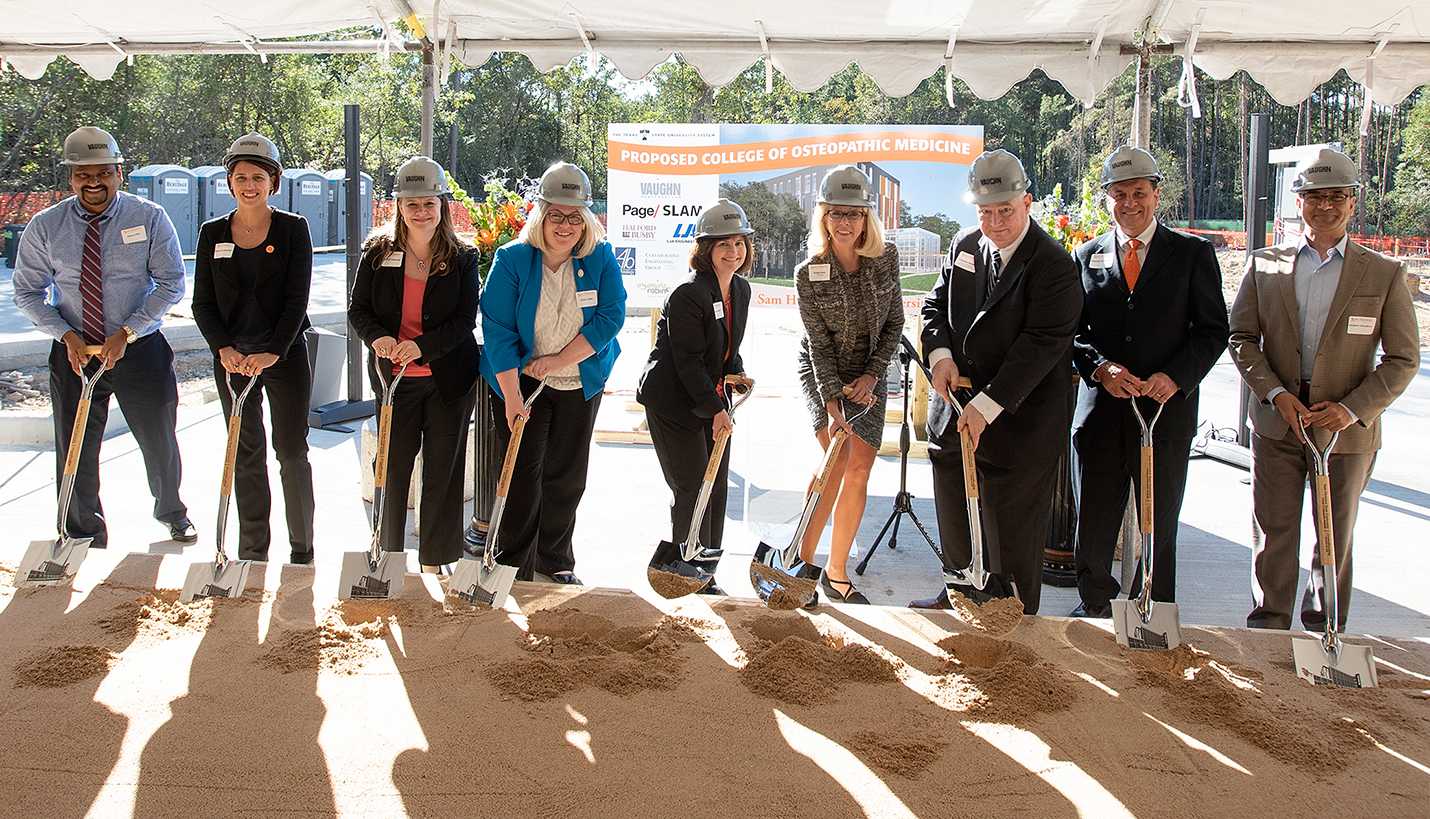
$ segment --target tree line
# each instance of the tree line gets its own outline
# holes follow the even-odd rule
[[[606,128],[609,122],[970,124],[984,126],[986,146],[1009,149],[1024,161],[1039,197],[1061,184],[1068,198],[1096,173],[1107,152],[1130,138],[1136,70],[1126,71],[1087,107],[1038,70],[995,100],[981,100],[955,79],[951,106],[939,71],[905,97],[888,97],[852,63],[813,93],[796,92],[777,72],[772,93],[764,93],[764,63],[758,62],[723,88],[713,88],[677,56],[640,81],[625,80],[606,60],[583,55],[567,66],[541,75],[521,53],[500,53],[478,68],[455,67],[444,79],[435,112],[433,153],[463,186],[480,191],[484,179],[535,177],[555,159],[569,160],[589,171],[598,198],[604,197]],[[342,105],[362,104],[361,160],[383,195],[400,163],[419,151],[421,67],[419,54],[395,53],[386,58],[375,55],[270,55],[265,63],[250,55],[138,56],[107,81],[96,81],[62,57],[38,81],[25,80],[12,71],[0,72],[0,192],[67,189],[67,169],[56,164],[63,137],[78,124],[97,124],[116,133],[131,169],[152,163],[216,165],[233,138],[254,129],[273,137],[289,165],[329,169],[342,162]],[[1181,58],[1153,57],[1152,148],[1167,175],[1161,200],[1164,219],[1200,223],[1241,220],[1250,114],[1270,113],[1272,146],[1338,141],[1360,165],[1365,186],[1353,227],[1359,232],[1430,236],[1430,96],[1422,87],[1397,106],[1376,106],[1367,137],[1358,133],[1364,90],[1341,71],[1299,105],[1282,106],[1244,72],[1220,82],[1198,72],[1201,119],[1176,101]],[[946,232],[942,214],[908,214],[905,218]],[[332,36],[371,36],[365,29]]]

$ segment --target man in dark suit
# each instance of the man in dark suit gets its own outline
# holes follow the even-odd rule
[[[953,241],[945,265],[923,308],[922,344],[932,370],[935,393],[928,426],[935,499],[945,572],[945,588],[936,598],[911,602],[915,608],[950,608],[948,587],[970,563],[971,549],[959,430],[968,429],[976,454],[984,533],[995,570],[1012,575],[1027,615],[1037,613],[1041,587],[1041,563],[1059,453],[1065,448],[1070,421],[1071,343],[1081,309],[1076,270],[1066,250],[1031,220],[1027,175],[1018,159],[1003,149],[980,154],[970,169],[968,198],[976,205],[979,226],[961,232]],[[965,410],[956,417],[949,401],[957,390]],[[971,380],[972,389],[956,390],[960,376]]]
[[[1404,264],[1351,242],[1346,230],[1360,184],[1356,163],[1338,151],[1323,149],[1299,165],[1293,186],[1305,229],[1300,239],[1252,253],[1231,314],[1231,356],[1257,400],[1251,409],[1253,514],[1264,536],[1253,552],[1253,610],[1246,619],[1249,627],[1289,629],[1299,577],[1300,527],[1309,460],[1299,425],[1304,422],[1322,447],[1333,432],[1340,436],[1328,462],[1336,567],[1338,628],[1345,627],[1352,591],[1352,537],[1360,495],[1369,482],[1380,443],[1380,415],[1404,391],[1419,369],[1419,334]],[[1311,578],[1300,604],[1300,620],[1308,630],[1322,631],[1327,620],[1318,543],[1312,554]]]
[[[1140,452],[1142,431],[1129,402],[1136,401],[1148,423],[1161,407],[1153,432],[1153,601],[1175,602],[1176,537],[1191,441],[1198,423],[1198,386],[1225,349],[1229,332],[1218,261],[1209,241],[1159,225],[1155,217],[1161,176],[1154,158],[1142,149],[1122,145],[1107,158],[1100,181],[1117,228],[1083,244],[1073,254],[1080,272],[1083,295],[1082,319],[1074,343],[1073,360],[1086,383],[1080,391],[1074,418],[1074,434],[1081,480],[1075,563],[1081,602],[1072,616],[1111,617],[1110,601],[1121,589],[1111,571],[1116,541],[1128,500],[1129,477],[1141,493]]]

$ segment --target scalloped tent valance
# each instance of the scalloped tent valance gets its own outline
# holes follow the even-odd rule
[[[1245,69],[1281,103],[1297,103],[1341,69],[1370,88],[1375,102],[1393,105],[1430,79],[1430,16],[1403,2],[1307,0],[1248,3],[1243,0],[1091,0],[975,2],[971,0],[797,0],[771,5],[764,0],[727,0],[713,7],[653,0],[442,0],[426,8],[400,0],[209,0],[113,0],[92,10],[40,3],[7,3],[0,35],[0,56],[26,77],[37,78],[56,55],[67,55],[96,78],[107,79],[125,55],[157,53],[296,53],[415,48],[394,35],[389,22],[417,13],[431,41],[465,65],[478,66],[498,51],[523,51],[540,70],[550,70],[589,50],[603,53],[627,78],[638,79],[677,52],[712,85],[723,85],[764,56],[797,90],[812,91],[853,61],[889,95],[904,95],[945,66],[980,96],[994,99],[1038,67],[1081,99],[1091,99],[1134,60],[1125,47],[1141,41],[1144,30],[1179,54],[1218,80]],[[287,40],[362,26],[384,31],[372,40]]]

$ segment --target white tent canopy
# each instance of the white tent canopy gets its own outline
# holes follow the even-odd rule
[[[498,51],[523,51],[541,71],[561,66],[585,51],[600,52],[628,78],[638,79],[677,52],[712,85],[726,84],[763,56],[798,90],[811,91],[853,61],[890,95],[905,95],[944,65],[978,95],[994,99],[1038,67],[1078,97],[1089,101],[1136,58],[1127,50],[1149,30],[1153,41],[1165,43],[1217,80],[1244,68],[1281,103],[1296,104],[1342,67],[1381,104],[1395,104],[1430,79],[1430,11],[1398,0],[1295,0],[1057,0],[787,0],[727,0],[711,5],[652,0],[439,0],[432,6],[400,0],[116,0],[81,10],[72,0],[5,0],[0,31],[0,55],[27,77],[38,77],[55,55],[67,55],[97,78],[108,78],[125,55],[153,53],[287,53],[415,49],[419,44],[399,42],[386,22],[419,13],[430,42],[467,66],[478,66]],[[269,42],[273,40],[382,24],[383,39]]]

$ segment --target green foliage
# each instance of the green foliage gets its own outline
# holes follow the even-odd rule
[[[1092,238],[1112,228],[1112,221],[1107,211],[1102,205],[1100,191],[1094,182],[1084,181],[1080,196],[1070,201],[1064,200],[1062,186],[1055,186],[1053,192],[1039,201],[1034,202],[1032,216],[1046,232],[1070,251]]]
[[[1400,161],[1394,173],[1395,187],[1388,197],[1396,213],[1392,225],[1402,234],[1425,236],[1430,235],[1430,95],[1424,95],[1412,110],[1402,136],[1404,143]]]
[[[796,198],[790,194],[775,194],[761,182],[753,182],[743,186],[733,183],[725,183],[720,186],[720,195],[739,204],[746,214],[754,231],[753,238],[755,257],[752,273],[763,277],[791,278],[795,267],[802,259],[803,245],[808,229],[803,212]]]

